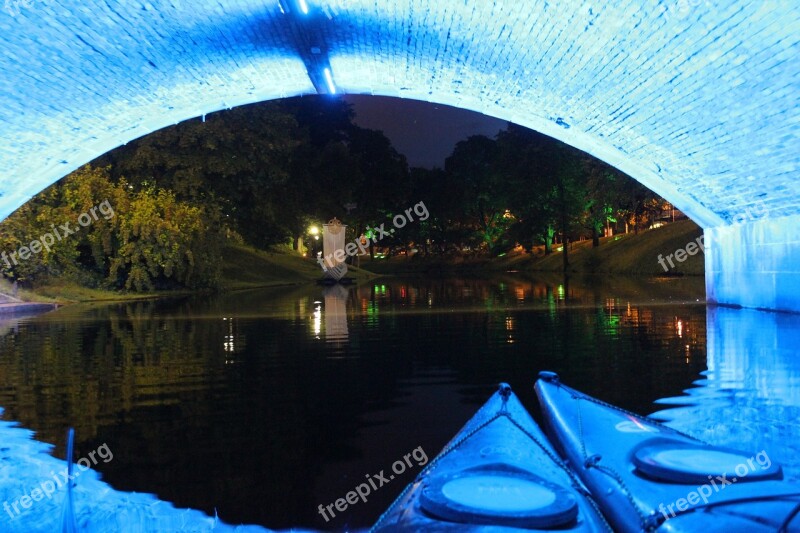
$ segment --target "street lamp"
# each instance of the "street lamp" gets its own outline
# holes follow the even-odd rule
[[[318,242],[313,242],[315,241],[319,241],[320,237],[320,228],[315,225],[311,225],[308,229],[308,234],[313,237],[313,241],[309,243],[310,252],[312,257],[316,257],[318,250]]]

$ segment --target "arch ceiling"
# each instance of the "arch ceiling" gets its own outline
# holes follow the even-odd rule
[[[800,13],[795,0],[723,1],[683,0],[666,1],[422,0],[6,0],[0,12],[0,219],[48,185],[110,149],[165,126],[218,110],[253,102],[317,92],[362,93],[413,98],[467,108],[536,129],[586,151],[623,170],[668,199],[705,227],[725,226],[746,209],[763,201],[772,217],[797,214],[800,203],[798,176],[800,113]]]

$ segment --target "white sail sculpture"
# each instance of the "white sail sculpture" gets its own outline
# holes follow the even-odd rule
[[[339,281],[347,274],[347,266],[344,260],[339,261],[336,257],[336,255],[344,259],[346,230],[347,226],[342,224],[338,219],[335,218],[323,225],[323,253],[324,273],[325,277]],[[341,253],[335,254],[340,249]]]

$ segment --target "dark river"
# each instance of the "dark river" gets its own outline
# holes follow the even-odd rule
[[[800,473],[800,316],[704,306],[702,279],[643,280],[636,282],[611,279],[529,279],[517,274],[491,279],[382,279],[351,288],[307,286],[133,303],[76,305],[34,318],[0,322],[0,405],[3,417],[35,431],[37,440],[56,444],[55,456],[63,457],[66,428],[76,427],[76,455],[107,442],[115,460],[94,467],[117,490],[153,493],[179,507],[199,508],[230,523],[260,524],[272,528],[299,526],[336,530],[370,525],[421,469],[417,465],[328,523],[317,513],[318,505],[331,503],[419,446],[432,459],[502,380],[510,383],[535,418],[540,419],[532,386],[539,370],[557,370],[566,384],[633,411],[657,414],[672,425],[708,441],[757,452],[764,449],[796,480]]]

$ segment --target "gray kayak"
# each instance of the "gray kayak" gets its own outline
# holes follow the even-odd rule
[[[609,531],[609,527],[581,483],[559,458],[529,414],[507,384],[501,384],[500,388],[395,501],[372,528],[375,532],[398,531],[479,531],[484,532],[537,531],[587,532]]]

